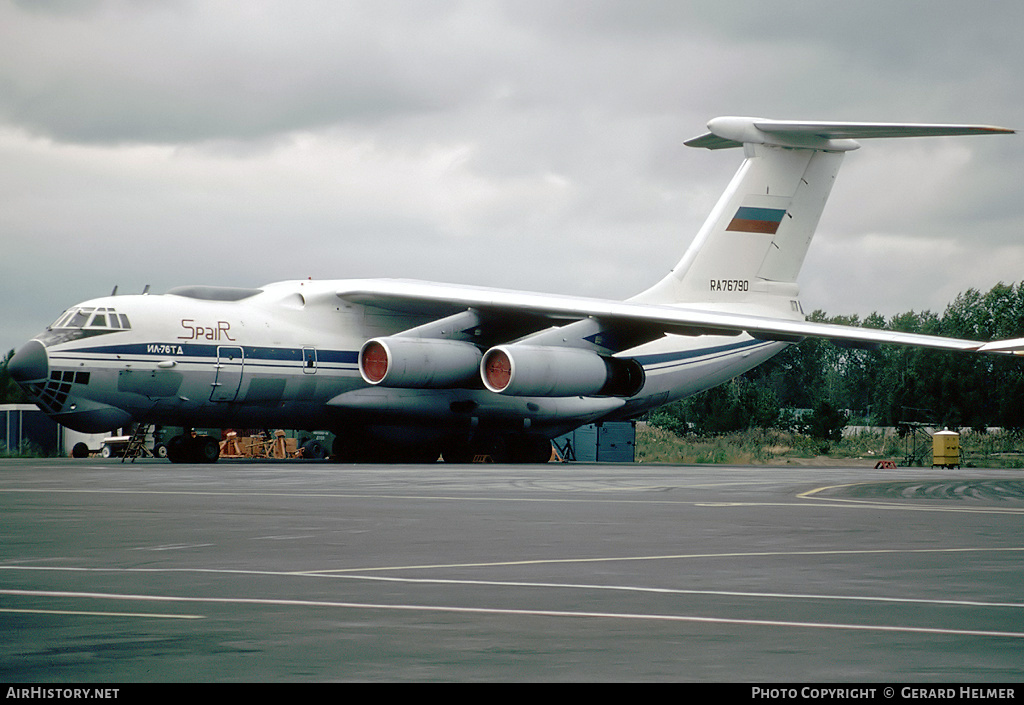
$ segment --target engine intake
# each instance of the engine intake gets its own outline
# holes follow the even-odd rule
[[[634,359],[602,356],[590,351],[576,348],[521,345],[495,346],[485,354],[480,364],[480,374],[486,388],[494,392],[516,396],[614,396],[629,397],[638,394],[645,382],[643,367]]]
[[[368,384],[397,388],[446,388],[478,383],[477,378],[482,353],[475,345],[465,342],[440,339],[393,337],[371,339],[363,344],[358,356],[358,365],[361,376]]]

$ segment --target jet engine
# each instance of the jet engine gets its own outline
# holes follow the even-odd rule
[[[451,340],[392,336],[372,339],[363,344],[358,356],[358,366],[362,377],[369,384],[397,388],[446,388],[478,383],[477,378],[482,353],[475,345],[465,342]]]
[[[644,385],[645,377],[642,366],[634,359],[602,356],[591,351],[576,348],[522,345],[516,344],[491,348],[483,357],[480,366],[480,374],[486,388],[494,392],[517,396],[616,396],[627,397],[636,395]]]

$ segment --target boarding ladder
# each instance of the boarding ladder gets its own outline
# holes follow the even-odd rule
[[[146,439],[152,424],[140,422],[136,426],[134,431],[122,455],[121,462],[124,463],[126,459],[130,457],[133,463],[136,457],[141,455],[146,456],[153,457],[153,453],[146,446]]]

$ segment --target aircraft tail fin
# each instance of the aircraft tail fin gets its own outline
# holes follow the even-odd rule
[[[845,123],[767,120],[758,118],[724,117],[709,121],[709,132],[684,143],[690,146],[715,150],[743,146],[745,160],[680,261],[668,276],[631,300],[652,303],[694,303],[770,310],[775,315],[802,318],[796,279],[845,153],[860,147],[854,139],[923,136],[1002,134],[1014,131],[991,126],[876,123]]]

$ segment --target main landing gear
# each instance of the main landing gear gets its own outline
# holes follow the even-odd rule
[[[174,463],[215,463],[220,456],[220,446],[218,441],[211,436],[197,435],[188,431],[184,434],[172,437],[166,444],[167,458]]]

